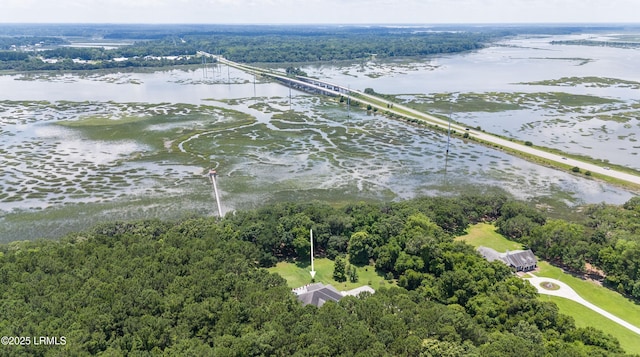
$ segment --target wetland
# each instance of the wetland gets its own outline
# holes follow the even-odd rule
[[[284,200],[296,201],[323,200],[337,205],[354,201],[388,201],[419,196],[502,189],[519,198],[554,207],[603,202],[620,204],[635,194],[580,175],[540,166],[475,143],[452,138],[447,156],[447,135],[347,106],[334,99],[299,92],[230,68],[211,65],[140,72],[108,72],[12,74],[0,76],[0,241],[56,237],[73,230],[81,230],[101,221],[214,215],[215,203],[207,174],[209,168],[216,168],[224,213]],[[455,121],[487,131],[638,170],[639,101],[637,95],[639,79],[632,66],[640,57],[637,49],[554,46],[551,41],[585,37],[583,36],[517,37],[474,52],[436,57],[349,63],[308,64],[301,68],[308,74],[360,90],[372,88],[416,109],[452,116]]]

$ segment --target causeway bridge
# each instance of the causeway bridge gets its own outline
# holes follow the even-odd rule
[[[402,116],[420,120],[441,129],[455,130],[468,133],[471,139],[498,148],[506,148],[520,154],[529,155],[551,162],[559,168],[576,167],[586,171],[632,184],[637,191],[640,187],[640,176],[634,173],[621,171],[561,155],[513,141],[493,134],[470,129],[466,127],[396,103],[389,107],[388,102],[381,98],[335,84],[317,79],[302,76],[290,77],[285,75],[281,72],[251,66],[228,60],[223,57],[198,51],[198,55],[214,58],[218,62],[252,74],[271,78],[293,88],[310,93],[325,95],[334,97],[343,95],[349,97],[356,95],[359,102],[366,104],[383,112],[390,112]]]
[[[210,57],[214,59],[219,63],[227,65],[255,75],[271,78],[289,87],[310,93],[331,96],[349,95],[349,89],[341,86],[316,79],[302,76],[289,77],[279,72],[247,65],[228,60],[221,56],[209,54],[205,52],[199,51],[198,55]]]

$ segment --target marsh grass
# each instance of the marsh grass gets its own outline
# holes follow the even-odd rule
[[[137,197],[144,194],[148,200],[173,198],[177,204],[164,206],[167,211],[179,212],[183,204],[182,190],[187,190],[187,196],[192,193],[195,200],[205,202],[210,198],[210,188],[203,176],[205,168],[217,165],[226,169],[221,178],[221,188],[239,202],[238,209],[253,195],[267,201],[320,199],[332,202],[348,202],[352,200],[391,200],[399,198],[390,188],[373,184],[371,179],[358,181],[358,166],[386,174],[387,167],[379,161],[385,157],[385,150],[396,150],[388,142],[401,140],[398,133],[388,132],[381,116],[365,115],[353,107],[353,118],[336,119],[335,115],[344,115],[344,106],[314,97],[302,97],[301,101],[319,106],[303,113],[285,109],[283,97],[253,107],[270,113],[268,124],[243,112],[206,105],[129,103],[47,102],[40,104],[26,103],[25,113],[41,106],[41,110],[59,111],[52,123],[69,130],[82,140],[95,141],[109,147],[135,143],[134,148],[115,157],[107,157],[108,163],[90,162],[91,158],[67,162],[66,157],[74,158],[80,153],[71,151],[53,153],[57,146],[50,143],[30,142],[11,154],[16,162],[27,157],[29,166],[44,167],[43,162],[53,162],[62,175],[58,178],[42,178],[43,190],[49,195],[45,202],[63,202],[71,206],[83,202],[94,207],[104,207],[118,197],[122,211],[140,208]],[[24,200],[29,189],[13,195],[14,184],[0,191],[9,196],[3,202]],[[23,177],[36,178],[35,174],[27,170],[9,179],[19,186]],[[411,160],[421,160],[425,154],[417,151],[408,151],[402,154]],[[515,169],[496,172],[496,179],[516,171]],[[452,153],[451,159],[467,161],[464,154]],[[189,166],[167,171],[161,166],[172,167]],[[236,105],[245,105],[248,100],[235,100]],[[85,218],[86,225],[95,222],[94,218]],[[498,94],[492,93],[485,96],[491,100]],[[337,180],[331,170],[339,170]],[[442,155],[435,155],[433,159],[442,159]]]
[[[149,116],[143,115],[137,116],[111,117],[103,115],[88,115],[81,118],[77,120],[66,120],[57,122],[57,124],[62,126],[74,128],[75,127],[81,127],[112,126],[116,126],[129,124],[147,120],[149,119]]]
[[[411,108],[425,112],[432,112],[449,113],[450,110],[457,113],[466,112],[488,112],[493,113],[507,111],[539,108],[573,112],[576,108],[596,105],[617,104],[622,103],[614,99],[588,95],[579,95],[562,92],[538,92],[534,93],[514,92],[494,92],[476,93],[471,92],[467,93],[456,93],[455,97],[449,93],[443,93],[432,95],[413,94],[409,95],[381,95],[391,101],[401,103]]]
[[[516,84],[527,85],[556,86],[580,86],[604,88],[617,87],[623,88],[640,89],[640,82],[606,77],[601,77],[587,76],[585,77],[564,77],[553,80],[547,80],[531,82],[521,82]]]

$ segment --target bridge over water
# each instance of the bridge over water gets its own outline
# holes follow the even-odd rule
[[[257,75],[273,79],[289,87],[314,94],[318,94],[332,96],[349,95],[349,90],[338,85],[311,78],[300,76],[291,77],[284,75],[280,72],[273,71],[262,68],[255,67],[228,60],[221,56],[209,54],[205,52],[199,51],[198,55],[210,57],[214,59],[219,63],[223,64]]]
[[[441,129],[455,130],[469,133],[469,138],[477,142],[501,149],[506,148],[517,154],[524,154],[525,158],[529,155],[555,165],[561,169],[574,166],[602,177],[608,177],[632,184],[634,189],[640,189],[640,177],[637,173],[623,172],[608,167],[604,167],[577,159],[571,158],[497,136],[489,133],[472,130],[461,125],[453,123],[393,102],[393,107],[389,108],[386,101],[378,97],[332,83],[313,78],[300,76],[292,77],[287,76],[280,72],[251,66],[228,60],[223,57],[202,52],[198,52],[199,55],[211,57],[221,63],[255,75],[259,75],[277,80],[287,86],[311,93],[332,96],[346,95],[348,97],[357,96],[359,101],[379,110],[391,112],[402,117],[417,119]]]

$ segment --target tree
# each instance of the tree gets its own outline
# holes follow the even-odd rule
[[[286,72],[287,76],[291,77],[302,76],[308,76],[306,72],[303,71],[299,68],[290,66],[286,68]]]
[[[403,274],[407,270],[421,271],[424,267],[424,262],[421,257],[408,254],[403,251],[401,251],[395,263],[394,268],[395,272],[399,275]]]
[[[363,265],[368,264],[369,259],[373,257],[373,253],[376,246],[373,236],[368,233],[364,231],[360,231],[353,234],[349,240],[348,246],[347,250],[349,255],[349,261],[354,264]]]
[[[418,213],[407,217],[404,227],[400,235],[399,240],[400,246],[404,248],[409,240],[414,237],[432,237],[439,239],[445,236],[442,228],[435,223],[431,221],[431,219],[422,213]]]
[[[459,204],[457,200],[453,200],[448,198],[435,197],[434,200],[434,205],[430,208],[434,222],[445,231],[452,234],[463,234],[468,225],[469,221],[463,209],[463,206]]]
[[[429,338],[422,341],[422,351],[420,355],[422,357],[477,357],[479,356],[474,346],[470,344],[462,344],[446,341],[441,341]]]
[[[423,280],[428,275],[409,269],[401,275],[398,281],[398,285],[408,290],[415,290],[421,285]]]
[[[606,334],[602,331],[589,326],[590,327],[577,328],[569,333],[570,339],[573,340],[577,340],[582,342],[586,345],[597,346],[602,348],[610,352],[615,353],[623,353],[624,351],[620,346],[619,341],[609,334]]]
[[[544,226],[538,227],[533,230],[528,241],[530,248],[546,259],[555,260],[570,257],[570,252],[569,248],[577,244],[585,235],[585,231],[583,226],[561,220],[549,220]]]
[[[347,251],[348,242],[348,238],[344,236],[337,236],[333,235],[328,239],[327,250],[327,254],[328,258],[332,259],[341,254],[345,254]]]
[[[346,264],[344,259],[340,256],[337,256],[334,262],[333,280],[340,282],[343,282],[347,280],[346,273]]]
[[[530,218],[533,222],[540,225],[544,224],[546,220],[544,216],[540,211],[535,208],[530,206],[524,202],[516,201],[508,201],[503,204],[500,208],[500,217],[497,222],[499,222],[515,217],[519,215],[523,215]]]
[[[516,336],[526,339],[533,342],[538,345],[543,343],[544,339],[542,334],[535,324],[531,324],[524,320],[520,320],[516,326],[512,328],[511,332]]]
[[[281,238],[279,242],[273,242],[277,246],[273,248],[280,253],[286,255],[296,254],[296,256],[303,256],[309,254],[310,247],[309,234],[309,228],[313,226],[313,221],[304,213],[296,213],[283,216],[278,221],[277,231]]]
[[[212,355],[383,356],[387,355],[434,356],[543,356],[601,356],[624,353],[615,338],[591,328],[576,329],[572,318],[560,314],[556,304],[538,299],[535,287],[514,276],[506,265],[496,261],[489,264],[463,242],[454,242],[446,233],[439,239],[428,233],[438,231],[415,213],[429,206],[425,199],[384,205],[362,205],[357,229],[363,241],[374,248],[377,263],[408,269],[398,278],[399,287],[381,287],[375,293],[341,299],[338,303],[328,302],[320,308],[300,305],[283,278],[262,268],[273,252],[269,233],[281,229],[275,239],[281,244],[291,238],[295,246],[297,228],[311,224],[328,237],[335,233],[328,222],[329,212],[309,204],[281,204],[222,218],[199,218],[176,222],[143,221],[106,223],[85,232],[75,233],[57,241],[14,242],[0,246],[0,310],[4,313],[0,328],[3,335],[68,335],[67,354],[146,355]],[[577,258],[593,245],[607,245],[596,255],[605,267],[615,272],[606,277],[627,293],[640,294],[637,265],[640,260],[640,244],[633,232],[638,219],[634,210],[604,207],[589,212],[598,223],[598,236],[585,235],[573,244],[574,223],[552,220],[534,232],[570,248],[563,251],[562,259]],[[342,256],[335,258],[334,277],[338,281],[357,280],[357,268]],[[465,202],[465,213],[487,217],[499,207],[471,199]],[[402,232],[375,228],[382,221],[399,222]],[[43,355],[42,349],[25,345],[18,355]],[[403,250],[395,239],[403,234],[407,241]],[[484,208],[471,209],[469,202],[476,202]],[[307,238],[307,228],[299,232]]]
[[[395,238],[387,244],[376,249],[376,259],[375,264],[375,268],[386,272],[390,272],[394,270],[395,263],[397,258],[401,251],[400,246],[395,242]]]
[[[505,333],[503,334],[493,334],[490,339],[490,342],[481,346],[479,350],[481,356],[505,356],[532,357],[544,355],[544,350],[542,345],[533,343],[533,342],[509,333]]]
[[[349,281],[353,283],[354,283],[358,282],[359,276],[358,278],[357,267],[354,265],[349,265],[348,267],[348,271]]]
[[[510,201],[505,203],[504,203],[500,209],[500,216],[495,223],[498,228],[498,232],[510,238],[518,240],[522,237],[527,235],[535,228],[545,223],[546,219],[542,213],[534,208],[529,206],[522,202],[514,201]]]
[[[293,241],[293,245],[296,252],[297,257],[300,258],[304,258],[309,257],[310,253],[311,245],[310,239],[304,235],[298,235]]]
[[[539,227],[539,225],[535,223],[528,217],[524,215],[520,214],[510,219],[505,220],[501,223],[500,228],[500,233],[507,237],[508,237],[519,242],[521,238],[530,235],[531,231],[537,227]]]

